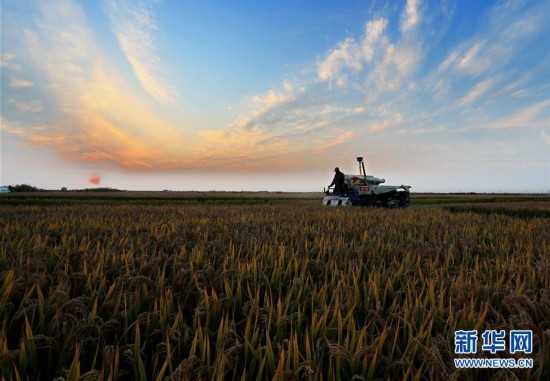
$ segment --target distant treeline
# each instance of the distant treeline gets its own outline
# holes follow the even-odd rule
[[[56,190],[47,190],[43,189],[27,184],[18,184],[16,185],[10,185],[7,187],[10,192],[50,192]],[[69,190],[72,192],[123,192],[123,190],[105,187],[98,188],[87,188],[83,189]],[[69,191],[66,187],[62,187],[60,191]]]
[[[16,185],[9,185],[7,189],[11,192],[42,192],[46,190],[42,189],[41,189],[31,185],[25,184],[20,184]]]

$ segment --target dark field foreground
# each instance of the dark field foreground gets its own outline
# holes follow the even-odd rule
[[[321,207],[322,195],[293,197],[208,198],[166,196],[36,195],[29,194],[0,196],[0,346],[3,379],[10,380],[62,379],[111,380],[309,379],[313,380],[428,379],[550,379],[550,203],[547,196],[411,195],[412,208],[401,210]],[[533,354],[481,351],[481,333],[485,330],[533,330]],[[453,358],[528,358],[534,361],[533,369],[455,369]],[[454,331],[476,329],[480,335],[476,355],[455,355]]]

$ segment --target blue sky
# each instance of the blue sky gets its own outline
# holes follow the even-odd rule
[[[49,2],[1,0],[1,185],[27,183],[50,189],[101,186],[141,190],[256,190],[319,191],[331,181],[334,165],[349,173],[357,173],[356,156],[366,156],[368,173],[385,179],[388,184],[410,184],[413,191],[548,192],[550,183],[550,1],[240,1],[88,1],[54,0]],[[100,179],[99,184],[89,183],[92,178]]]

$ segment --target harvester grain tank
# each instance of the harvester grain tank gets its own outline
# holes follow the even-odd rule
[[[375,206],[393,208],[402,207],[408,207],[410,200],[410,190],[411,186],[405,185],[394,186],[392,185],[379,185],[385,183],[385,179],[367,175],[365,168],[365,164],[362,157],[356,157],[359,164],[359,175],[345,174],[345,184],[342,191],[338,192],[331,192],[332,188],[325,190],[326,196],[323,201],[323,205],[328,206]]]

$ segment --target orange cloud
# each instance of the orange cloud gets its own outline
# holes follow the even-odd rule
[[[58,122],[50,124],[39,132],[27,131],[27,138],[36,145],[49,145],[73,160],[93,162],[111,161],[130,168],[152,169],[157,168],[172,168],[179,165],[185,166],[188,153],[181,148],[193,142],[193,137],[186,136],[186,128],[176,128],[173,123],[159,116],[143,95],[132,90],[124,74],[110,64],[108,57],[95,41],[94,36],[82,11],[77,5],[68,2],[43,9],[37,21],[37,30],[25,29],[22,37],[28,47],[26,53],[39,71],[48,82],[55,84],[48,89],[53,100],[58,104],[62,117]],[[69,35],[63,30],[72,30]]]
[[[16,88],[17,87],[31,87],[35,85],[31,82],[26,80],[22,80],[14,78],[11,78],[10,83],[10,87]]]
[[[26,47],[21,56],[36,72],[35,78],[42,78],[33,85],[49,97],[48,102],[42,101],[25,105],[27,109],[38,111],[42,104],[55,104],[60,118],[48,121],[49,110],[44,107],[44,122],[37,127],[29,124],[21,135],[37,146],[51,147],[70,160],[92,163],[112,163],[133,170],[185,169],[249,171],[258,168],[291,167],[303,160],[303,152],[314,150],[316,145],[326,145],[320,137],[327,125],[332,128],[330,121],[325,120],[323,105],[307,105],[300,97],[307,96],[305,86],[284,81],[280,88],[249,98],[250,111],[226,126],[213,127],[197,132],[197,128],[166,117],[175,114],[176,109],[168,105],[179,100],[152,63],[149,53],[155,51],[148,45],[142,52],[134,40],[125,40],[126,34],[120,25],[131,22],[143,29],[146,35],[151,34],[150,9],[134,7],[130,3],[118,2],[121,12],[134,12],[111,23],[122,49],[130,61],[133,71],[124,71],[115,65],[110,56],[98,43],[86,16],[78,3],[68,1],[45,5],[39,2],[33,24],[22,29],[20,45]],[[144,91],[135,88],[135,75]],[[315,120],[311,123],[308,119],[312,114]],[[332,146],[343,140],[335,139]],[[147,16],[144,20],[135,15]]]

